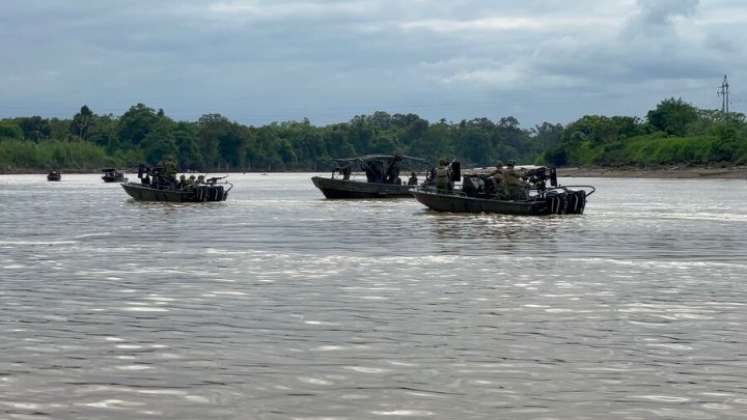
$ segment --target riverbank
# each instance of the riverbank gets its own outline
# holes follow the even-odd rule
[[[747,179],[747,166],[719,167],[684,167],[673,166],[669,167],[651,167],[647,168],[627,167],[582,167],[558,168],[558,175],[562,177],[593,177],[616,178],[653,178],[686,179],[708,178],[717,179]],[[14,171],[0,171],[0,175],[45,175],[50,171],[44,170],[18,170]],[[59,171],[64,174],[100,174],[100,169],[74,169],[64,170]],[[201,173],[272,173],[315,172],[313,171],[285,171],[271,172],[257,171],[235,172],[216,170],[209,170]],[[125,172],[132,173],[133,169]]]
[[[558,168],[558,175],[562,177],[599,177],[622,178],[653,178],[684,179],[709,178],[716,179],[747,179],[747,166],[717,167],[686,167],[673,166],[669,167],[661,167],[639,168],[631,167],[611,168],[607,167],[585,168]]]

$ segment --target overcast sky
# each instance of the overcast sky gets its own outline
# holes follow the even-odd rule
[[[349,120],[353,115],[381,110],[392,112],[413,112],[432,120],[515,115],[525,127],[545,120],[566,123],[586,114],[642,115],[663,98],[675,96],[709,109],[721,105],[715,90],[727,72],[733,85],[734,110],[744,111],[747,104],[744,71],[747,66],[747,7],[745,0],[280,0],[70,0],[0,0],[0,117],[34,115],[70,117],[85,103],[97,113],[120,114],[137,101],[161,109],[176,119],[193,120],[205,113],[218,112],[243,123],[260,124],[272,121],[308,118],[317,124]]]

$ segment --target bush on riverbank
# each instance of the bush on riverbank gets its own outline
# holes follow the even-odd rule
[[[54,141],[33,142],[17,140],[0,141],[0,170],[7,172],[32,169],[41,169],[45,170],[56,169],[95,170],[108,166],[112,166],[116,163],[101,147],[81,141],[66,142]]]
[[[747,160],[747,123],[744,115],[736,113],[724,114],[715,111],[701,110],[680,100],[668,99],[659,104],[656,109],[649,112],[646,120],[624,117],[585,116],[564,128],[560,144],[547,150],[541,158],[541,162],[558,166],[652,166],[678,164],[683,165],[701,165],[715,163],[744,164]]]
[[[714,136],[669,137],[661,133],[654,133],[621,140],[602,145],[594,145],[588,142],[582,143],[571,149],[568,160],[569,164],[584,166],[653,166],[673,164],[703,164],[713,161],[713,150],[717,141]]]

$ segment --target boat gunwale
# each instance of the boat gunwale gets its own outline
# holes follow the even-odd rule
[[[327,181],[331,181],[343,184],[356,184],[376,186],[389,187],[397,187],[399,188],[406,187],[410,189],[416,188],[414,186],[410,186],[405,184],[391,184],[374,182],[362,181],[355,179],[347,179],[349,180],[331,178],[320,176],[315,176],[311,178],[312,180],[319,179]]]
[[[147,186],[135,182],[131,182],[123,182],[120,184],[124,187],[130,187],[138,189],[159,192],[169,192],[179,194],[192,194],[192,191],[182,191],[170,189],[159,189]]]
[[[412,191],[413,195],[418,194],[424,194],[441,197],[452,198],[457,198],[474,201],[503,204],[525,204],[544,203],[544,199],[526,200],[504,200],[475,197],[470,197],[463,193],[440,193],[436,191],[430,191],[419,188],[413,188]]]

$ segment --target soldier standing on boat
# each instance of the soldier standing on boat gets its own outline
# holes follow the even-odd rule
[[[527,184],[520,177],[514,168],[514,164],[510,162],[504,174],[505,193],[508,199],[515,200],[527,199]]]
[[[402,157],[399,155],[395,155],[387,170],[385,177],[385,183],[392,184],[400,184],[401,182],[399,179],[400,170]]]
[[[178,187],[177,170],[177,166],[175,161],[169,159],[160,162],[158,168],[155,168],[153,179],[155,184],[155,188],[160,188],[165,187],[174,189]]]
[[[163,165],[163,175],[167,181],[176,181],[177,169],[176,161],[170,160],[166,160]]]
[[[417,186],[418,184],[418,180],[416,172],[413,171],[408,181],[408,186]]]
[[[505,179],[503,166],[504,166],[503,162],[497,161],[495,170],[494,170],[485,177],[483,178],[485,185],[485,192],[489,194],[494,194],[499,197],[503,195],[504,191],[503,191],[505,184]]]
[[[438,168],[436,168],[435,180],[436,186],[438,192],[450,192],[450,186],[451,186],[449,169],[447,160],[440,160]]]

